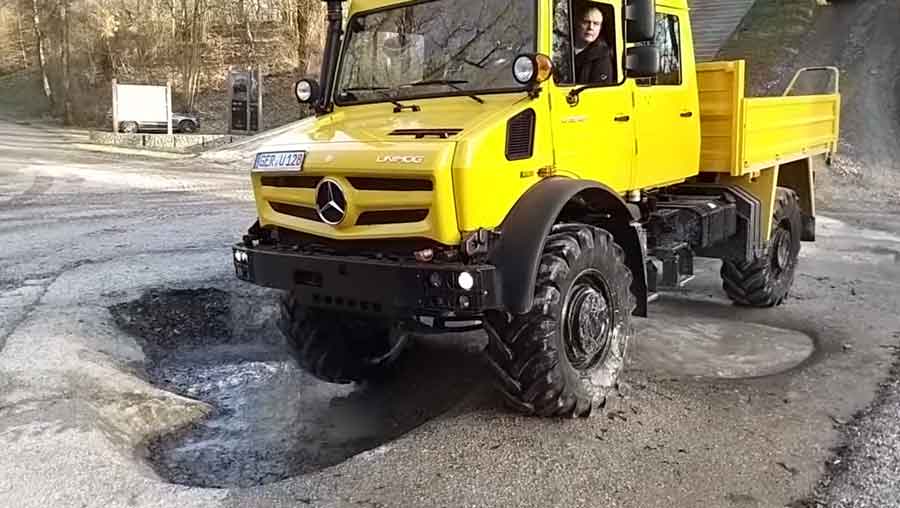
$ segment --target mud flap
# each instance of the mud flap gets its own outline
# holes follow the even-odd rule
[[[801,241],[808,242],[815,242],[816,238],[816,220],[814,216],[803,214],[802,217],[802,224]]]

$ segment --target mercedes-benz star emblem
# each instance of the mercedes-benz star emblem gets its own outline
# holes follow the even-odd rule
[[[340,224],[346,218],[346,211],[347,203],[345,195],[339,184],[332,180],[323,180],[318,186],[316,192],[316,207],[318,215],[323,222],[333,226]]]

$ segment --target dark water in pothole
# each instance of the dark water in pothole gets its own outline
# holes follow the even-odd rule
[[[149,458],[159,475],[174,483],[207,487],[244,487],[272,482],[325,468],[396,438],[450,408],[484,376],[474,352],[480,345],[416,345],[402,358],[396,375],[379,386],[364,387],[323,383],[302,372],[291,357],[274,323],[276,306],[272,293],[235,294],[215,289],[151,291],[138,300],[110,308],[118,325],[141,339],[147,356],[149,380],[165,389],[211,404],[216,409],[208,419],[176,434],[158,437],[149,444]]]

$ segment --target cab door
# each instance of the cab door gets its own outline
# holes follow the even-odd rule
[[[638,189],[659,186],[680,181],[697,174],[699,167],[700,139],[699,110],[694,73],[684,71],[693,68],[693,55],[683,49],[692,47],[688,24],[681,21],[681,17],[686,15],[677,11],[660,8],[657,14],[655,43],[660,53],[660,72],[656,77],[629,81],[635,82],[636,134],[636,164],[632,187]]]
[[[632,83],[624,79],[620,56],[623,50],[621,28],[616,21],[622,19],[621,3],[589,2],[604,14],[601,36],[606,38],[614,71],[613,82],[599,83],[578,83],[573,52],[574,20],[570,17],[568,0],[554,0],[554,25],[552,47],[556,86],[551,88],[551,105],[555,151],[555,163],[558,171],[576,177],[598,181],[619,192],[627,191],[632,181],[635,132],[634,109],[632,101]],[[571,99],[573,90],[579,90],[578,94]]]

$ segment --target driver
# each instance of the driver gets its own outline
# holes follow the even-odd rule
[[[576,83],[583,84],[603,83],[610,84],[615,82],[614,71],[611,52],[609,46],[601,35],[604,17],[599,7],[589,2],[582,0],[576,6],[574,21],[574,38]]]

